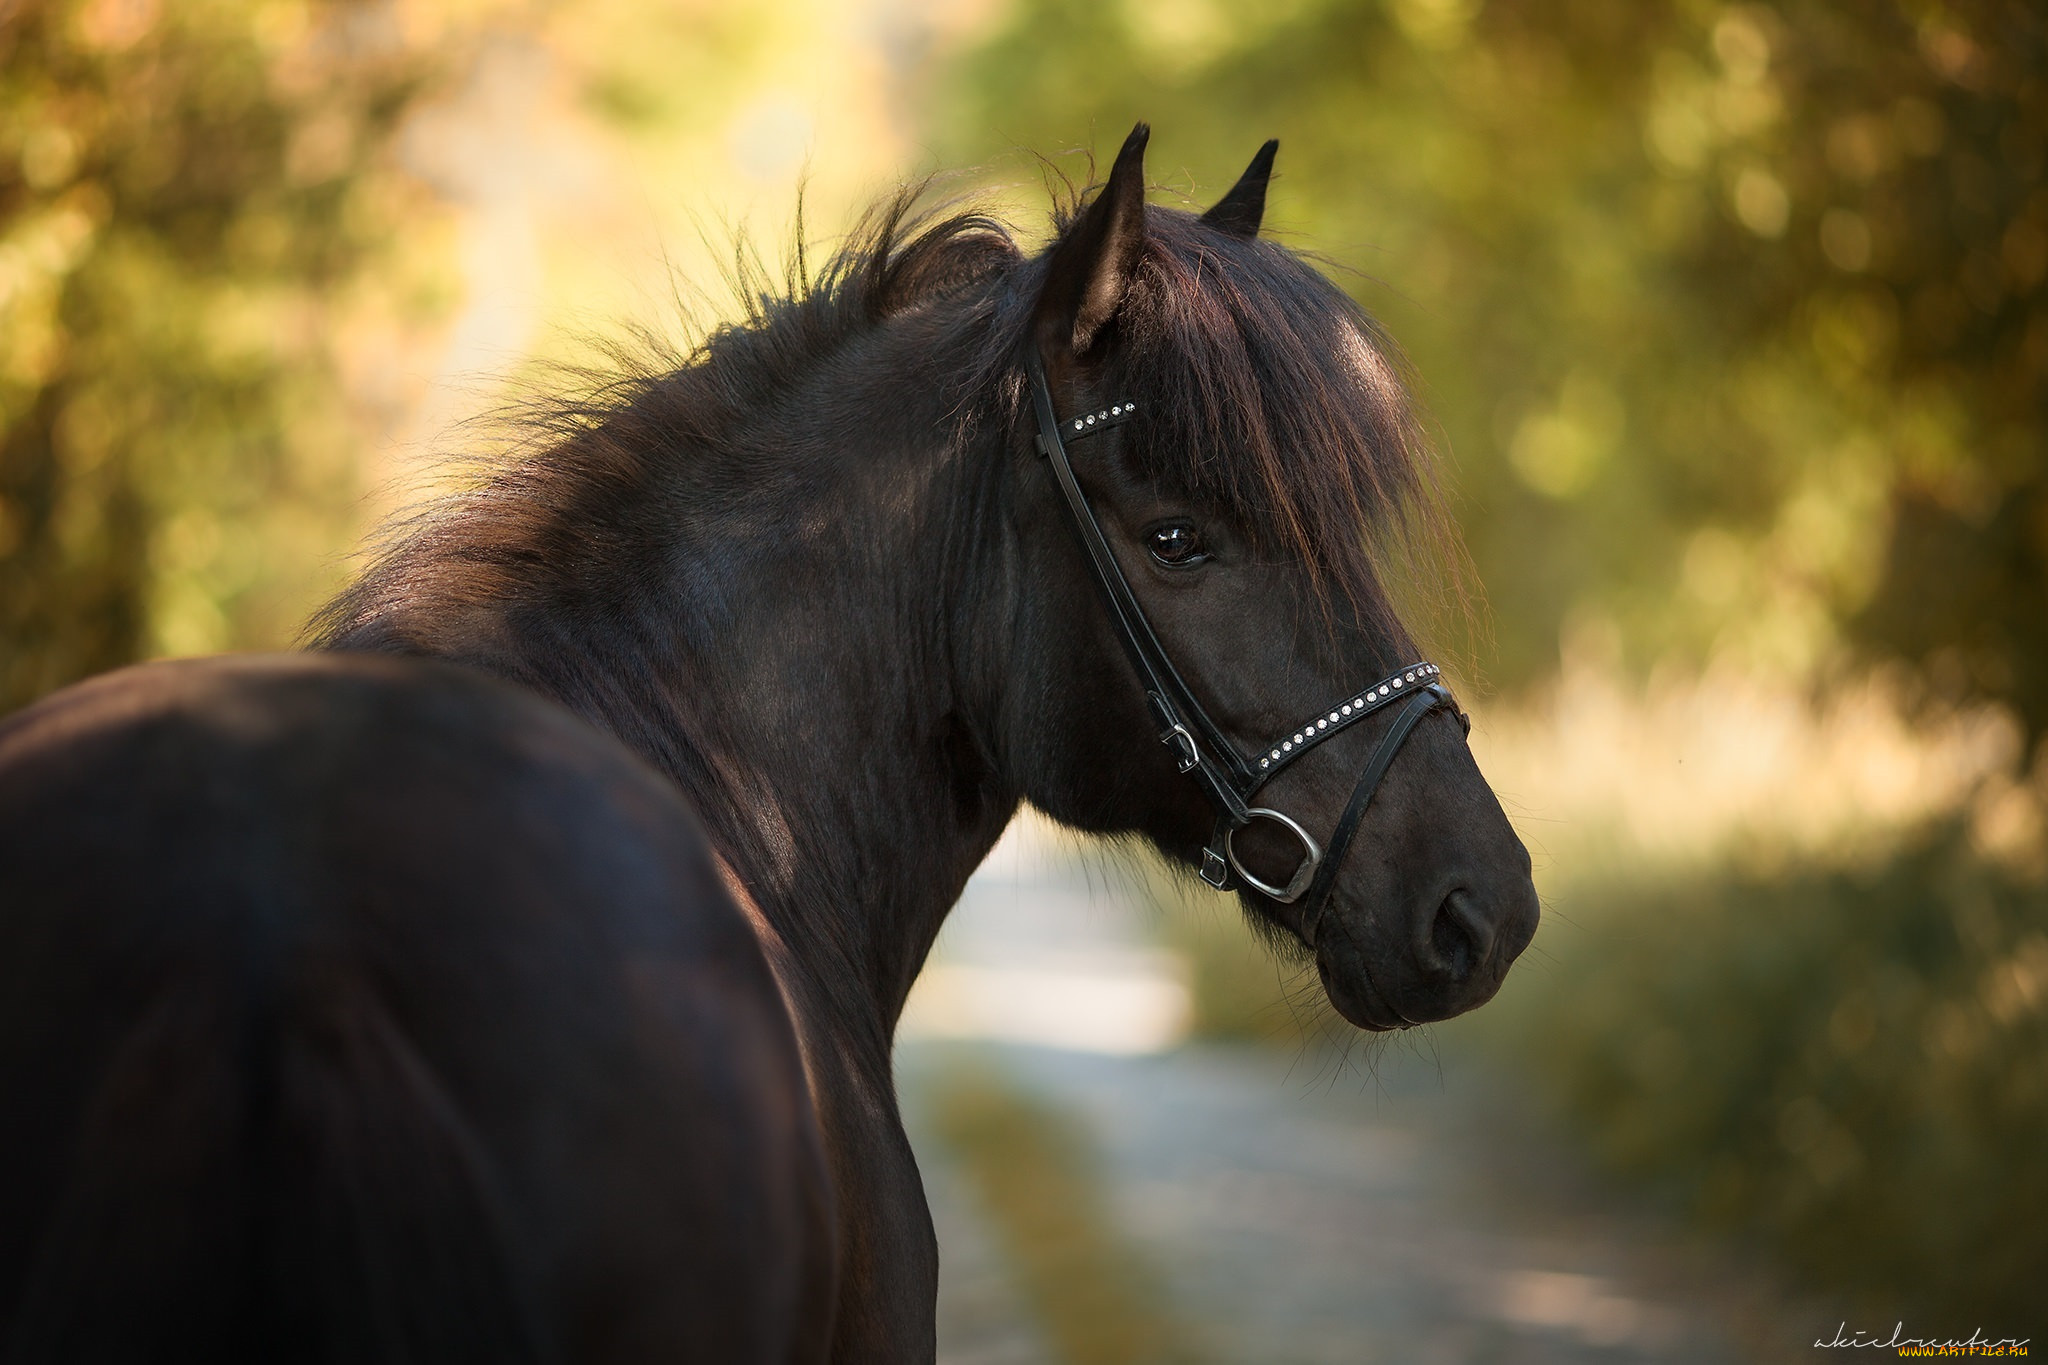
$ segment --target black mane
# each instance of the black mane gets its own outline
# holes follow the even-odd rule
[[[780,281],[743,248],[730,277],[743,314],[682,350],[645,336],[608,352],[611,374],[576,373],[571,393],[532,398],[509,415],[517,437],[476,488],[410,514],[391,528],[370,571],[318,613],[308,628],[314,646],[406,644],[382,636],[395,605],[417,618],[525,595],[532,575],[555,576],[593,551],[590,536],[632,503],[653,501],[679,461],[727,458],[716,476],[729,479],[776,409],[861,338],[907,312],[947,308],[960,362],[950,375],[957,442],[994,427],[1022,430],[1027,402],[1019,359],[1045,257],[1026,258],[1009,226],[982,211],[921,210],[923,187],[909,187],[874,207],[813,277],[798,237]],[[1349,601],[1379,630],[1403,634],[1382,588],[1389,579],[1463,589],[1462,563],[1396,349],[1364,309],[1289,249],[1212,230],[1184,211],[1152,209],[1142,269],[1114,325],[1123,339],[1109,384],[1150,401],[1135,447],[1162,484],[1231,513],[1261,551],[1304,561],[1318,589]],[[1056,233],[1066,233],[1088,197],[1074,194],[1055,216]]]
[[[778,400],[803,384],[822,362],[890,318],[998,280],[1022,259],[1006,227],[978,212],[917,213],[920,188],[908,188],[869,211],[816,277],[808,272],[799,223],[789,268],[778,283],[743,245],[736,253],[729,281],[743,313],[682,350],[645,331],[604,350],[612,372],[562,371],[563,391],[535,395],[497,416],[512,437],[475,487],[404,514],[379,537],[382,547],[366,574],[313,616],[307,642],[318,649],[377,635],[391,607],[454,611],[520,593],[524,577],[581,558],[583,537],[631,503],[653,501],[672,463],[742,446]]]

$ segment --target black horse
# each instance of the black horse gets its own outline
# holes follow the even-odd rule
[[[550,432],[465,498],[419,519],[319,620],[311,653],[138,666],[64,691],[0,726],[0,1348],[10,1360],[929,1361],[937,1250],[891,1083],[891,1032],[942,919],[1022,800],[1079,829],[1144,839],[1242,897],[1253,920],[1312,955],[1336,1009],[1368,1030],[1445,1018],[1489,999],[1536,923],[1527,856],[1468,754],[1448,694],[1395,618],[1377,565],[1433,514],[1427,458],[1386,344],[1363,312],[1294,254],[1257,238],[1273,147],[1203,216],[1144,205],[1140,124],[1103,185],[1032,259],[984,216],[915,217],[908,197],[886,205],[813,285],[800,281],[685,357],[560,411]]]

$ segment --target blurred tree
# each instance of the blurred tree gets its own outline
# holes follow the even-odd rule
[[[1468,538],[1496,610],[1498,681],[1513,685],[1545,674],[1572,613],[1612,621],[1637,659],[1731,649],[1766,667],[1809,671],[1851,643],[1918,662],[1937,688],[2009,701],[2037,738],[2048,721],[2048,518],[2041,409],[2048,366],[2048,192],[2040,189],[2048,121],[2048,20],[2019,1],[1729,4],[1700,0],[1430,0],[1123,3],[1021,0],[1007,27],[936,89],[932,127],[954,129],[953,157],[1115,138],[1138,116],[1161,127],[1154,172],[1190,147],[1205,158],[1168,179],[1213,194],[1266,135],[1284,141],[1271,221],[1340,260],[1384,270],[1392,285],[1354,276],[1355,289],[1409,345],[1454,457]]]
[[[356,321],[366,271],[388,261],[411,193],[386,154],[390,134],[427,71],[403,41],[392,5],[290,0],[17,0],[0,6],[0,712],[74,679],[154,651],[185,652],[288,641],[355,513],[360,437],[337,370],[341,334]],[[396,305],[412,312],[429,301],[421,294]]]
[[[2013,704],[2033,741],[2048,731],[2048,271],[2048,17],[2037,5],[1983,1],[1889,12],[1884,7],[1794,10],[1778,44],[1789,135],[1768,150],[1791,202],[1786,233],[1740,258],[1725,246],[1694,255],[1701,284],[1735,292],[1750,336],[1807,336],[1820,373],[1864,425],[1857,438],[1885,450],[1891,515],[1881,577],[1849,624],[1864,646],[1918,660],[1936,689],[1996,696]]]

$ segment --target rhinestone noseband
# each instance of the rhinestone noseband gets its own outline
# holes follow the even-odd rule
[[[1161,742],[1174,749],[1178,768],[1197,783],[1217,813],[1216,829],[1204,850],[1200,876],[1217,889],[1232,889],[1233,879],[1276,902],[1301,905],[1307,918],[1320,908],[1372,796],[1417,723],[1434,710],[1448,710],[1470,729],[1433,664],[1414,663],[1331,707],[1247,759],[1205,712],[1171,662],[1118,565],[1072,469],[1064,442],[1115,427],[1136,417],[1137,404],[1127,401],[1062,420],[1056,416],[1047,379],[1034,347],[1025,356],[1038,428],[1037,447],[1054,472],[1114,628],[1141,680]],[[1278,810],[1249,803],[1265,783],[1311,748],[1397,702],[1401,707],[1365,766],[1326,847],[1319,844],[1299,822]],[[1278,825],[1300,844],[1302,858],[1284,886],[1265,882],[1242,864],[1234,847],[1234,835],[1258,820]]]

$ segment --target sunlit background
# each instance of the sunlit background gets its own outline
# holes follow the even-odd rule
[[[816,259],[866,201],[904,178],[943,170],[935,195],[986,194],[1029,235],[1044,231],[1047,174],[1083,180],[1137,118],[1150,119],[1158,202],[1207,203],[1269,135],[1282,141],[1268,230],[1321,256],[1408,350],[1487,601],[1480,630],[1450,632],[1477,755],[1536,853],[1547,923],[1499,1002],[1410,1046],[1345,1050],[1304,981],[1273,965],[1219,902],[1025,822],[972,889],[905,1021],[904,1080],[949,1260],[942,1349],[954,1361],[1771,1359],[1837,1322],[2025,1336],[2048,1317],[2048,863],[2041,736],[2048,730],[2048,24],[2019,0],[1261,0],[364,0],[0,0],[0,711],[134,658],[287,646],[377,521],[450,476],[435,456],[490,438],[474,418],[634,325],[685,338],[730,314],[729,267],[741,233],[780,271],[800,239]]]

